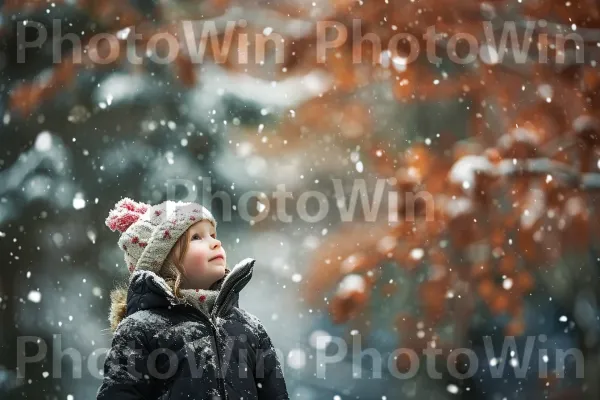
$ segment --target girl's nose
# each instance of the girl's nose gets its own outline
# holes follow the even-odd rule
[[[219,239],[213,239],[212,246],[212,248],[216,248],[221,246],[221,243]]]

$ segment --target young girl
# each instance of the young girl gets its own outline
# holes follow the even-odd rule
[[[111,309],[109,317],[114,335],[104,366],[104,380],[97,393],[97,399],[108,400],[143,399],[270,399],[289,399],[280,362],[269,336],[258,318],[238,306],[239,293],[250,281],[255,260],[247,258],[230,270],[226,266],[226,253],[216,237],[216,221],[208,210],[199,204],[167,201],[153,207],[125,197],[115,205],[105,222],[112,231],[122,232],[118,243],[123,252],[130,274],[128,288],[118,288],[111,293]]]

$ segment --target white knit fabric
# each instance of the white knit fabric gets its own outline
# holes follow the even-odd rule
[[[128,213],[127,217],[138,219],[129,226],[120,236],[118,244],[125,254],[124,258],[130,272],[137,270],[146,270],[158,273],[171,250],[177,241],[188,228],[199,221],[208,220],[216,227],[217,223],[209,210],[198,203],[166,201],[154,206],[147,205],[147,210],[142,214],[138,214],[119,206],[124,200],[133,202],[129,199],[124,199],[118,203],[107,219],[121,218],[120,214]]]

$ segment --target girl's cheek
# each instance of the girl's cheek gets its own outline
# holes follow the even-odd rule
[[[202,268],[201,262],[202,260],[201,254],[195,253],[193,258],[192,259],[193,264],[195,269],[199,269]]]
[[[205,255],[199,248],[195,248],[188,254],[189,258],[188,259],[189,265],[193,271],[200,271],[204,269],[203,260],[205,256]]]

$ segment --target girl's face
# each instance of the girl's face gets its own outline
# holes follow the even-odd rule
[[[216,228],[208,221],[204,220],[192,225],[189,229],[189,241],[185,255],[182,262],[185,273],[186,285],[190,288],[207,289],[215,282],[222,278],[225,274],[226,262],[226,255],[225,251],[222,247],[220,241],[216,239]]]

